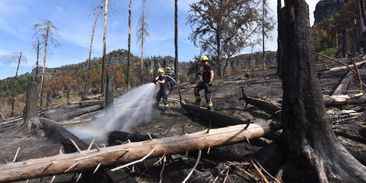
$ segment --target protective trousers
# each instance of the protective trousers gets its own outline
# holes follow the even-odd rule
[[[194,93],[196,97],[197,100],[198,98],[199,100],[200,96],[199,92],[203,89],[204,89],[206,102],[209,103],[211,102],[211,92],[207,82],[201,81],[199,81],[197,85],[196,85],[194,89]]]

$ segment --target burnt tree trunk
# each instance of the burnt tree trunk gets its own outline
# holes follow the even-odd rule
[[[314,50],[311,38],[309,22],[309,9],[305,0],[286,0],[284,8],[282,8],[283,14],[279,20],[281,27],[279,35],[287,35],[286,39],[281,40],[283,46],[282,71],[283,88],[282,121],[284,130],[281,139],[281,145],[286,154],[281,154],[284,158],[282,169],[282,177],[285,182],[366,182],[366,167],[357,161],[340,143],[332,131],[328,117],[326,113],[321,91],[321,87],[314,67]]]
[[[24,110],[23,117],[24,121],[23,126],[27,129],[32,132],[39,133],[41,133],[40,127],[43,125],[40,123],[38,109],[38,97],[37,86],[37,82],[34,81],[29,84],[26,94],[26,102]]]
[[[343,57],[347,57],[348,55],[348,38],[349,40],[348,35],[348,29],[346,28],[344,28],[342,32],[342,55]]]
[[[106,86],[106,92],[105,90],[106,95],[105,106],[106,109],[110,107],[113,104],[114,90],[113,78],[112,74],[107,74],[106,83],[107,81]]]
[[[278,21],[278,36],[277,41],[278,45],[277,56],[277,74],[280,78],[282,74],[282,65],[281,61],[282,61],[283,54],[282,50],[283,50],[282,46],[282,42],[280,42],[286,38],[282,35],[283,30],[282,32],[281,30],[282,26],[280,23],[282,23]],[[279,20],[283,11],[281,11],[281,0],[277,0],[277,13],[278,11],[277,19]]]

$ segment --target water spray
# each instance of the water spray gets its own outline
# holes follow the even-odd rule
[[[178,82],[172,77],[168,75],[163,75],[166,76],[174,81],[177,86],[179,97],[179,101],[181,105],[185,103],[184,102],[183,103],[180,90],[180,86]]]

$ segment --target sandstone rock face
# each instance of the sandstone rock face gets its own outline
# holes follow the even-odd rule
[[[314,24],[320,23],[326,20],[326,18],[332,15],[333,15],[343,8],[346,2],[345,1],[347,0],[322,0],[317,3],[314,13]]]

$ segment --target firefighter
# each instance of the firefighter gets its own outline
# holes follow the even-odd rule
[[[168,106],[167,99],[167,95],[166,90],[167,92],[167,87],[168,81],[167,83],[167,78],[164,74],[164,70],[163,68],[159,68],[158,71],[158,77],[154,80],[155,84],[159,85],[160,87],[160,88],[156,96],[157,107],[159,105],[161,98],[163,98],[163,102],[164,106],[163,109],[164,111],[167,110]]]
[[[211,92],[210,88],[212,85],[213,80],[214,76],[214,73],[210,64],[209,63],[209,58],[206,56],[201,56],[200,59],[199,59],[202,65],[202,73],[197,73],[196,76],[195,80],[191,83],[194,83],[199,77],[199,75],[201,75],[200,79],[194,89],[194,94],[196,98],[195,103],[195,104],[200,106],[201,101],[200,94],[199,95],[200,90],[204,89],[206,102],[207,104],[207,109],[212,111],[213,109],[213,105],[211,97]]]
[[[166,73],[165,74],[167,77],[167,91],[169,95],[172,91],[175,84],[175,80],[176,80],[175,76],[173,72],[173,69],[172,68],[168,66],[166,69]]]

